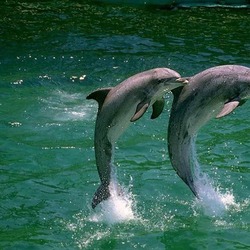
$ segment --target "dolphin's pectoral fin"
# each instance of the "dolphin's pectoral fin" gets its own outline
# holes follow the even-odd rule
[[[232,112],[234,109],[240,105],[240,100],[235,100],[237,99],[230,101],[226,103],[225,104],[223,107],[223,108],[220,113],[216,116],[216,118],[220,118],[225,116]]]
[[[158,117],[162,112],[164,108],[165,102],[164,98],[160,98],[162,99],[155,101],[153,105],[152,104],[153,112],[151,116],[151,119],[154,119]]]
[[[181,86],[176,88],[171,90],[172,94],[173,92],[174,98],[173,103],[176,103],[182,91],[183,87],[184,86]]]
[[[97,101],[99,105],[99,109],[101,109],[102,106],[106,97],[112,88],[101,88],[89,94],[86,98],[87,99],[93,99]]]
[[[109,186],[107,185],[101,184],[98,188],[94,195],[92,202],[92,208],[94,209],[98,204],[104,200],[108,199],[110,196]]]
[[[149,106],[149,103],[139,103],[137,107],[136,111],[134,115],[130,120],[132,122],[136,121],[137,120],[142,117],[144,113],[145,113]]]

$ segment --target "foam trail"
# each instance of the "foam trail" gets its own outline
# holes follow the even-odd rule
[[[90,217],[91,222],[92,221],[99,222],[104,222],[110,224],[114,224],[128,221],[137,219],[135,212],[133,210],[134,205],[133,202],[134,201],[131,192],[130,194],[128,190],[126,190],[122,187],[121,187],[117,181],[116,175],[117,174],[112,171],[111,182],[109,186],[110,193],[110,197],[106,200],[102,201],[96,209],[96,210],[95,214]]]
[[[235,206],[236,204],[234,200],[234,196],[232,194],[228,193],[224,194],[220,193],[219,189],[214,187],[213,181],[209,178],[209,176],[202,172],[199,164],[197,160],[197,157],[195,147],[195,137],[192,143],[192,158],[194,177],[194,184],[196,188],[199,198],[200,199],[196,201],[203,207],[205,215],[214,216],[221,216],[228,210],[231,205]]]
[[[199,198],[198,202],[202,205],[203,208],[205,213],[206,214],[210,216],[220,216],[224,214],[226,210],[226,207],[221,195],[214,187],[211,181],[207,175],[203,173],[200,172],[200,169],[195,169],[195,174],[196,176],[195,180],[195,184]]]

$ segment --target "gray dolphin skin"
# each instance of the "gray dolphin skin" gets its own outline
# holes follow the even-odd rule
[[[101,183],[101,184],[94,195],[92,202],[92,208],[94,208],[102,201],[106,199],[110,196],[109,185],[111,180],[112,160],[113,148],[114,144],[119,137],[131,123],[139,119],[152,104],[153,112],[150,119],[157,118],[163,110],[164,106],[164,100],[163,96],[165,92],[181,86],[183,85],[180,75],[176,72],[167,68],[156,68],[139,73],[131,77],[112,88],[108,88],[98,89],[87,96],[87,99],[93,99],[97,101],[99,105],[95,128],[94,142],[96,163]]]
[[[237,65],[224,65],[210,68],[197,74],[192,77],[188,78],[188,83],[182,88],[173,90],[174,98],[170,115],[168,131],[168,147],[170,159],[173,167],[179,176],[188,186],[194,194],[198,197],[197,188],[195,187],[193,175],[193,159],[196,154],[194,147],[195,137],[199,129],[209,121],[213,117],[219,118],[229,114],[231,112],[237,107],[244,103],[250,96],[250,68]]]

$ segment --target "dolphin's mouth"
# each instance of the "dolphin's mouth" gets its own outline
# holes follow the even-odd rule
[[[189,81],[190,77],[179,77],[181,78],[177,78],[175,81],[180,83],[187,84]]]

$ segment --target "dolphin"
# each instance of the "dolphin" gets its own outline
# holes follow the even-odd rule
[[[151,105],[153,109],[151,119],[157,118],[163,110],[164,106],[164,100],[163,96],[165,92],[181,86],[185,83],[177,72],[168,68],[157,68],[139,73],[125,80],[113,88],[104,88],[98,89],[87,96],[87,99],[93,99],[97,101],[99,105],[96,121],[95,129],[94,142],[96,163],[101,183],[101,184],[95,193],[92,202],[92,208],[94,208],[102,201],[106,199],[110,196],[109,185],[111,180],[112,160],[112,156],[114,149],[114,144],[121,135],[127,128],[131,122],[134,122],[142,116]]]
[[[194,194],[195,196],[199,198],[193,176],[194,161],[196,154],[194,146],[196,134],[201,127],[214,117],[221,118],[230,113],[245,102],[250,96],[250,68],[238,65],[225,65],[210,68],[197,74],[185,80],[188,81],[183,88],[179,88],[172,90],[174,98],[170,115],[168,130],[168,148],[170,160],[173,167],[179,176],[188,186]]]

